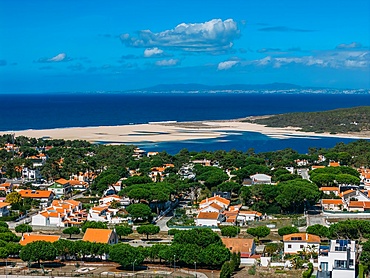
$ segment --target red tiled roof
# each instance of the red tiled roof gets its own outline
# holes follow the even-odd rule
[[[289,241],[296,241],[316,243],[320,243],[321,241],[320,237],[319,236],[305,233],[292,233],[294,234],[285,235],[283,236],[283,240],[284,242]],[[300,240],[293,238],[301,238]]]

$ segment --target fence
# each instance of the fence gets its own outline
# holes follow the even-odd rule
[[[175,278],[179,277],[186,278],[192,278],[195,276],[193,275],[182,272],[172,272],[154,271],[146,273],[144,272],[137,273],[119,272],[113,272],[91,273],[81,273],[66,271],[44,271],[46,272],[31,270],[32,271],[24,270],[20,270],[16,271],[7,269],[7,271],[4,269],[0,271],[0,275],[3,275],[9,278],[36,277],[34,278],[42,277],[59,278],[78,277],[101,278]]]

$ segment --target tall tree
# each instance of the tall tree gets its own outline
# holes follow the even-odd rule
[[[137,232],[140,234],[144,234],[148,237],[146,238],[149,239],[149,235],[153,235],[159,233],[160,229],[160,227],[152,224],[148,224],[150,225],[144,225],[137,227]]]
[[[51,261],[55,259],[57,255],[57,251],[55,247],[54,247],[52,243],[44,241],[36,241],[30,243],[23,247],[20,253],[20,257],[23,261],[28,262],[34,262],[36,261],[40,266],[40,261]]]

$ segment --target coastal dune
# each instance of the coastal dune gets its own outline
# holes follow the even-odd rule
[[[312,137],[312,136],[360,139],[370,139],[370,134],[366,133],[337,134],[302,132],[295,127],[283,128],[275,128],[253,123],[243,122],[240,120],[227,120],[223,121],[208,121],[186,122],[173,122],[153,123],[133,125],[105,126],[89,127],[78,127],[49,129],[0,132],[1,135],[10,133],[14,133],[16,137],[21,135],[29,137],[40,138],[73,140],[78,139],[88,141],[92,143],[123,144],[132,144],[142,142],[164,142],[190,140],[222,138],[231,132],[255,132],[263,134],[270,137],[282,139],[296,137]]]

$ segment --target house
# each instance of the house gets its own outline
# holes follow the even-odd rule
[[[355,241],[344,239],[338,240],[331,240],[329,248],[326,252],[320,252],[318,259],[318,271],[316,277],[319,278],[328,278],[332,277],[339,278],[355,278],[355,268],[356,250]]]
[[[118,238],[116,233],[115,230],[103,229],[99,229],[87,228],[82,240],[85,241],[97,243],[103,243],[112,245],[113,244],[117,244],[118,242]]]
[[[87,221],[105,222],[118,224],[123,222],[125,220],[121,217],[117,217],[116,215],[119,210],[120,209],[117,209],[109,208],[109,206],[97,206],[90,208],[88,213],[87,216]]]
[[[331,161],[330,161],[328,166],[331,167],[339,167],[340,165],[340,163],[339,162]]]
[[[50,206],[51,203],[54,197],[54,193],[50,191],[42,190],[20,190],[19,193],[20,193],[22,198],[31,198],[31,199],[39,201],[41,207],[45,207]]]
[[[141,148],[135,148],[133,152],[132,158],[133,156],[136,159],[140,159],[144,157],[142,156],[144,156],[146,152],[145,151],[140,149]]]
[[[41,173],[39,169],[31,169],[27,167],[24,167],[22,170],[22,178],[29,180],[38,180],[42,178],[42,177]]]
[[[154,182],[161,181],[163,180],[165,176],[167,176],[169,175],[164,173],[167,168],[173,168],[174,166],[174,164],[165,164],[161,167],[152,167],[150,173],[149,171],[149,176],[152,180]]]
[[[74,190],[81,191],[85,191],[89,186],[89,184],[88,183],[84,181],[74,180],[70,180],[68,181],[72,191]]]
[[[321,201],[322,209],[324,210],[328,210],[341,211],[343,209],[344,205],[344,203],[342,199],[322,199]]]
[[[125,205],[126,206],[130,205],[130,199],[128,198],[123,198],[117,195],[109,195],[104,197],[99,200],[99,205],[102,206],[108,206],[113,202],[117,202],[121,205]]]
[[[252,180],[252,184],[271,184],[271,176],[264,174],[254,174],[256,175],[251,175],[250,177]]]
[[[10,213],[8,209],[8,206],[10,206],[10,203],[4,202],[0,202],[0,217],[8,216]]]
[[[147,157],[151,157],[159,154],[159,152],[148,152],[147,155]]]
[[[5,196],[6,195],[12,192],[13,190],[13,184],[11,183],[3,183],[1,184],[0,185],[0,191],[4,191],[5,192]]]
[[[213,196],[215,197],[207,198],[203,200],[199,203],[199,208],[202,209],[208,206],[213,203],[215,203],[220,206],[226,209],[229,207],[230,203],[230,201],[226,199],[219,196]]]
[[[60,239],[60,236],[58,235],[48,235],[36,234],[24,233],[19,243],[23,246],[27,245],[29,243],[37,241],[45,241],[53,243],[54,242]]]
[[[53,185],[48,188],[48,191],[52,191],[55,195],[57,197],[65,196],[71,193],[72,189],[70,184],[68,180],[62,179],[57,179],[59,180],[55,181]]]
[[[340,187],[320,187],[319,190],[323,192],[325,194],[330,195],[332,193],[336,196],[338,196],[340,191],[339,188]]]
[[[225,218],[221,213],[217,212],[199,212],[196,218],[195,217],[195,222],[196,226],[216,226],[225,220]]]
[[[66,227],[80,225],[87,219],[87,214],[82,208],[82,203],[78,201],[72,200],[55,200],[51,203],[53,204],[37,214],[32,216],[32,226],[43,226]]]
[[[285,235],[283,236],[284,248],[284,254],[296,254],[301,251],[308,248],[309,247],[314,249],[319,250],[320,244],[321,241],[319,236],[305,233],[292,233],[294,234]]]
[[[237,238],[222,238],[222,241],[225,246],[229,249],[231,253],[239,253],[240,251],[240,262],[242,265],[249,264],[253,264],[255,261],[255,259],[251,258],[255,253],[256,251],[256,246],[254,240],[255,239]]]
[[[259,211],[243,210],[239,210],[239,213],[237,218],[238,222],[242,225],[246,224],[249,221],[258,221],[262,219],[262,213],[258,212]]]
[[[370,201],[349,201],[348,207],[348,211],[362,211],[360,212],[369,211],[370,209]]]

